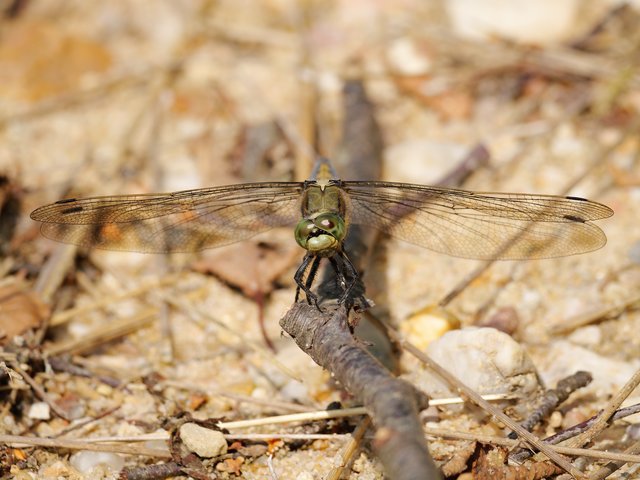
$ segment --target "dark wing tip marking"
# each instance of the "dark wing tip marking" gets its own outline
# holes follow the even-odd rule
[[[573,201],[582,202],[586,203],[591,210],[592,214],[589,219],[590,220],[596,220],[610,217],[614,215],[614,211],[609,207],[603,204],[596,202],[590,200],[582,197],[572,196],[566,196],[565,199]],[[571,215],[564,217],[570,220],[576,220],[568,217],[572,216]],[[582,218],[583,219],[578,220],[584,223],[587,219]]]
[[[62,204],[71,203],[77,201],[77,199],[75,198],[70,198],[68,199],[64,199],[56,201],[54,204]]]
[[[568,214],[563,216],[563,218],[564,218],[571,221],[581,223],[586,223],[586,220],[580,217],[573,215]]]
[[[81,206],[76,206],[61,210],[60,212],[62,215],[66,215],[83,211],[85,209]]]

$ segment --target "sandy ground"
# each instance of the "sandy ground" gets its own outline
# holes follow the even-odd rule
[[[343,78],[354,73],[362,78],[374,104],[385,142],[384,180],[432,184],[453,168],[479,142],[490,151],[490,166],[478,168],[462,186],[471,190],[527,192],[583,196],[611,206],[616,215],[597,223],[609,237],[606,247],[589,254],[536,261],[495,263],[446,306],[455,326],[495,325],[497,314],[507,312],[509,333],[530,357],[542,381],[550,385],[579,369],[592,371],[594,382],[573,398],[555,427],[593,415],[639,368],[640,315],[627,305],[640,289],[640,173],[635,118],[640,107],[633,29],[621,21],[609,24],[608,37],[587,37],[590,28],[607,14],[608,2],[595,2],[535,48],[512,40],[460,38],[445,4],[437,2],[304,2],[278,1],[89,2],[83,1],[26,2],[25,10],[0,22],[0,170],[20,193],[22,206],[14,238],[2,266],[3,284],[35,292],[57,316],[72,308],[83,308],[49,327],[43,351],[69,354],[96,375],[90,379],[46,370],[35,376],[51,397],[71,413],[72,423],[115,409],[111,414],[71,431],[65,438],[141,435],[161,431],[158,419],[186,410],[198,417],[237,420],[289,412],[276,401],[321,410],[334,400],[350,401],[325,373],[280,334],[278,322],[296,295],[292,276],[303,254],[288,230],[274,231],[247,242],[202,253],[168,256],[81,250],[49,296],[41,293],[42,264],[69,248],[41,238],[27,214],[35,207],[65,197],[181,190],[249,181],[304,179],[310,167],[304,148],[316,123],[323,153],[334,154],[340,141]],[[388,266],[384,271],[390,317],[418,343],[443,321],[419,318],[414,313],[437,304],[481,262],[448,257],[392,239],[386,245]],[[346,439],[292,443],[269,442],[269,452],[217,469],[222,478],[233,477],[234,464],[241,478],[325,478],[337,461]],[[22,389],[17,396],[0,391],[3,408],[0,434],[53,436],[74,424],[56,417],[37,419],[28,408],[41,400]],[[30,458],[12,469],[13,478],[55,478],[81,478],[67,450],[22,448]],[[366,444],[341,478],[382,479],[382,468]],[[443,427],[464,431],[486,430],[486,419],[444,409],[435,413]],[[252,157],[250,136],[262,126],[278,125],[262,154]],[[248,432],[321,432],[323,428],[312,425],[252,427]],[[445,462],[457,443],[434,438],[431,446],[437,462]],[[563,332],[560,328],[581,314],[602,308],[606,313]],[[260,305],[254,299],[264,294],[264,325],[277,353],[266,348],[259,326]],[[109,342],[101,328],[128,324],[131,330]],[[127,466],[140,466],[154,460],[134,454],[123,457]],[[99,380],[99,374],[120,379],[121,387],[111,387]],[[607,439],[619,448],[624,428],[620,427]],[[567,39],[584,39],[582,50],[569,48]],[[259,240],[276,246],[267,254],[255,246]],[[104,470],[86,478],[112,478],[115,473]],[[403,359],[405,372],[417,368],[415,360]],[[269,163],[250,164],[254,158],[268,158]],[[523,35],[540,27],[522,26]],[[94,346],[82,341],[97,336]]]

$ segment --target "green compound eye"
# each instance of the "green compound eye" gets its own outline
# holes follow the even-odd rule
[[[344,221],[342,217],[334,213],[324,213],[319,215],[313,220],[315,225],[319,228],[332,236],[339,242],[343,240],[346,234],[346,230]]]
[[[344,222],[341,217],[333,213],[323,213],[312,219],[303,219],[297,225],[295,231],[295,238],[297,243],[308,251],[320,254],[326,254],[338,248],[346,233]]]
[[[310,220],[304,219],[299,222],[296,226],[294,235],[297,243],[302,247],[306,249],[308,240],[313,231],[317,229],[316,225]]]

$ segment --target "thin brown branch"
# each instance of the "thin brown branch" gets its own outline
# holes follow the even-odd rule
[[[529,432],[545,418],[554,411],[556,407],[566,400],[574,391],[587,385],[592,381],[592,377],[589,372],[579,371],[563,379],[558,382],[556,388],[545,391],[538,403],[538,407],[534,411],[521,425]],[[517,439],[517,435],[512,432],[508,437]]]
[[[351,461],[359,448],[366,432],[369,428],[371,424],[370,417],[367,416],[361,420],[352,434],[351,438],[343,447],[340,455],[341,461],[340,465],[333,468],[326,478],[326,480],[339,480],[345,471],[346,467]]]
[[[514,440],[509,438],[465,432],[457,432],[444,429],[432,428],[428,427],[423,430],[428,436],[464,440],[475,441],[509,447],[517,447],[523,443],[519,440]],[[568,447],[557,445],[547,445],[547,448],[555,452],[578,457],[588,457],[603,460],[622,461],[630,463],[640,463],[640,455],[626,453],[618,453],[592,449],[576,448]]]
[[[94,348],[99,345],[127,335],[153,322],[158,312],[158,308],[148,307],[142,310],[133,316],[118,320],[96,329],[84,337],[60,342],[46,347],[44,353],[47,355],[76,354],[80,352],[85,352]]]
[[[618,391],[599,415],[595,422],[588,429],[567,442],[567,446],[575,447],[584,445],[588,443],[602,432],[608,425],[613,415],[623,402],[636,388],[640,383],[640,369],[634,373],[634,374],[624,386]]]
[[[177,477],[183,473],[183,468],[175,462],[169,462],[161,464],[140,467],[126,468],[119,474],[119,480],[160,480],[171,477]]]
[[[26,372],[19,366],[17,362],[10,362],[9,364],[12,369],[17,372],[32,389],[35,395],[47,404],[56,415],[65,420],[69,420],[68,414],[55,403],[38,383]]]
[[[562,322],[554,325],[549,329],[549,334],[557,334],[561,333],[565,334],[580,327],[594,323],[602,319],[616,317],[626,310],[631,306],[640,302],[640,293],[636,292],[627,298],[613,305],[607,306],[589,311],[566,319]]]
[[[629,462],[623,461],[612,461],[604,465],[594,472],[589,475],[589,480],[603,480]],[[626,454],[631,455],[637,455],[640,451],[640,441],[637,441],[623,452]]]
[[[280,322],[281,326],[314,361],[327,370],[350,392],[360,399],[369,412],[377,429],[374,441],[374,447],[383,464],[389,477],[397,480],[421,478],[432,479],[440,478],[440,474],[431,459],[418,417],[418,409],[426,405],[426,398],[411,385],[394,377],[353,338],[349,327],[346,308],[341,306],[329,313],[320,312],[316,307],[297,302]]]
[[[599,417],[596,415],[585,421],[575,425],[565,430],[544,439],[545,442],[551,445],[557,444],[563,441],[574,437],[587,430],[596,422]],[[634,405],[617,410],[611,418],[611,421],[617,420],[640,412],[640,404],[636,404]],[[528,450],[524,450],[512,456],[512,460],[518,463],[522,462],[534,454]]]

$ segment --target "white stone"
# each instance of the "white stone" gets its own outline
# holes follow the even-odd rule
[[[224,436],[221,432],[202,427],[194,423],[185,423],[180,428],[180,436],[188,450],[204,458],[209,458],[221,455],[227,453],[227,443]]]
[[[494,36],[506,37],[516,41],[531,42],[543,44],[549,44],[569,38],[574,32],[575,19],[580,3],[576,0],[534,0],[450,0],[444,3],[455,31],[459,34],[472,39],[489,39]]]
[[[578,344],[584,346],[597,346],[602,340],[602,336],[601,332],[600,327],[594,325],[590,325],[578,329],[571,333],[568,338],[572,343]]]
[[[45,420],[50,420],[50,408],[48,404],[44,402],[34,402],[29,408],[28,413],[28,417],[32,419]]]
[[[387,51],[387,57],[392,70],[403,75],[425,75],[430,69],[432,63],[426,52],[422,52],[417,49],[415,43],[411,40],[407,38],[401,38],[392,42]]]
[[[468,386],[480,393],[497,393],[529,395],[536,391],[539,387],[537,372],[530,358],[522,346],[505,333],[492,328],[481,328],[471,327],[445,333],[442,337],[432,342],[426,350],[430,357]],[[427,393],[436,398],[457,395],[454,390],[426,369],[412,374],[411,380]]]
[[[87,478],[93,478],[90,474],[100,467],[104,467],[114,472],[119,472],[124,466],[124,460],[122,456],[118,454],[107,452],[83,451],[79,451],[71,455],[69,461],[72,466],[81,473],[87,476]]]

